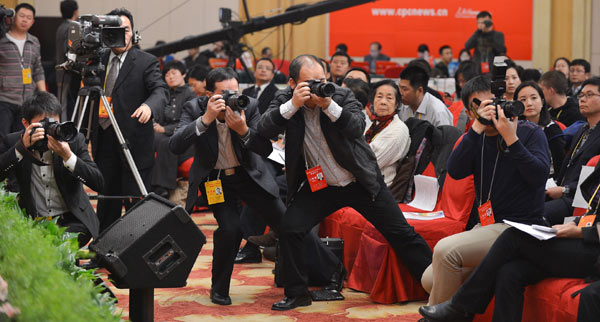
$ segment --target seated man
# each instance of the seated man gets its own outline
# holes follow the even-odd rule
[[[197,96],[206,96],[206,77],[209,71],[209,67],[199,65],[195,65],[189,72],[188,83]]]
[[[427,92],[429,77],[426,71],[415,65],[407,67],[401,72],[399,86],[402,96],[402,101],[404,105],[400,108],[399,116],[402,121],[406,121],[410,117],[415,117],[429,122],[435,126],[446,125],[453,125],[453,116],[444,103]]]
[[[550,200],[545,203],[545,216],[548,222],[553,225],[563,223],[564,218],[570,216],[573,211],[572,205],[582,167],[593,157],[600,154],[600,129],[597,125],[600,118],[600,78],[591,78],[583,83],[581,92],[578,96],[579,100],[579,108],[581,113],[586,119],[587,123],[578,130],[577,134],[573,137],[569,151],[564,159],[556,180],[558,186],[549,189],[545,192]]]
[[[153,129],[155,133],[154,140],[154,149],[156,157],[152,172],[152,190],[159,195],[165,198],[169,198],[169,190],[176,189],[177,169],[178,165],[193,156],[193,151],[191,147],[187,149],[184,153],[177,155],[171,152],[168,147],[169,139],[174,133],[181,117],[182,109],[183,105],[188,101],[196,97],[195,93],[189,86],[185,84],[185,65],[179,61],[174,60],[165,64],[163,70],[163,75],[167,84],[170,89],[170,100],[168,104],[161,108],[157,109],[154,119]]]
[[[465,279],[484,257],[495,240],[509,226],[503,223],[503,219],[529,224],[543,224],[544,187],[548,176],[550,164],[549,148],[545,135],[539,126],[530,122],[506,118],[502,109],[491,104],[493,97],[490,79],[484,76],[477,76],[466,83],[462,90],[462,99],[476,121],[451,154],[448,160],[448,174],[455,179],[464,179],[473,173],[480,221],[473,229],[444,238],[434,248],[432,265],[425,271],[422,281],[423,286],[430,293],[429,305],[437,304],[447,300],[454,294]]]
[[[255,85],[249,87],[243,90],[243,94],[257,99],[258,103],[259,113],[263,113],[268,107],[275,94],[278,89],[276,85],[272,82],[275,75],[275,65],[271,59],[267,58],[261,58],[257,60],[254,75],[256,81]]]
[[[313,80],[325,82],[325,71],[319,59],[312,55],[299,55],[290,64],[290,87],[277,93],[270,107],[263,115],[258,125],[258,130],[263,137],[273,137],[286,132],[285,166],[288,188],[287,201],[288,207],[282,220],[279,238],[284,276],[285,298],[273,305],[272,310],[288,310],[313,304],[308,289],[303,240],[313,226],[338,209],[348,206],[357,210],[380,231],[416,279],[420,279],[423,272],[431,261],[431,251],[425,241],[407,222],[384,181],[373,152],[364,139],[365,122],[361,104],[356,100],[350,90],[337,87],[332,97],[319,97],[311,92],[307,82]]]
[[[0,145],[0,181],[4,180],[11,172],[15,172],[20,190],[19,205],[33,218],[58,218],[58,224],[67,228],[67,232],[80,233],[78,237],[79,246],[83,247],[92,237],[97,237],[99,230],[99,221],[83,188],[83,184],[98,192],[103,188],[103,178],[95,163],[91,159],[83,135],[79,132],[70,143],[59,141],[44,130],[41,123],[51,118],[60,123],[61,106],[56,97],[48,92],[39,92],[24,102],[22,109],[24,131],[12,133],[6,136]]]
[[[584,59],[575,59],[569,63],[569,79],[571,86],[567,93],[568,96],[575,97],[578,95],[583,87],[583,82],[590,78],[591,67],[589,62]]]
[[[514,228],[510,228],[500,235],[483,260],[471,275],[449,301],[432,306],[422,306],[419,311],[427,321],[472,321],[474,313],[482,315],[495,295],[495,303],[492,321],[513,322],[522,321],[522,315],[525,286],[534,284],[546,278],[586,278],[599,275],[600,245],[599,243],[597,217],[593,225],[578,225],[574,222],[553,226],[558,230],[555,238],[545,241],[541,241]],[[596,281],[578,292],[580,296],[577,317],[577,322],[590,322],[597,321],[600,314],[600,281]],[[589,201],[589,215],[597,216],[598,212],[598,199],[600,195],[597,191],[600,181],[600,162],[592,174],[582,183],[581,190],[585,199]]]
[[[568,86],[568,80],[562,72],[554,70],[555,71],[549,71],[543,74],[539,82],[539,84],[543,90],[546,104],[550,107],[549,111],[553,120],[560,122],[567,127],[571,126],[575,121],[585,120],[579,110],[578,101],[576,97],[571,97],[567,96]]]

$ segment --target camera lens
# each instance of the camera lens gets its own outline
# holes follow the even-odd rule
[[[507,118],[518,117],[522,115],[525,109],[523,103],[519,101],[508,101],[501,104],[501,106]]]
[[[77,134],[77,128],[73,122],[66,122],[59,124],[55,123],[50,125],[48,129],[48,134],[60,141],[64,141],[67,142],[73,140]]]

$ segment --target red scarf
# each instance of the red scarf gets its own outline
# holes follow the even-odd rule
[[[378,117],[377,116],[365,134],[365,138],[367,143],[370,144],[376,135],[382,131],[384,129],[392,122],[394,117],[396,114],[395,113],[386,116]]]

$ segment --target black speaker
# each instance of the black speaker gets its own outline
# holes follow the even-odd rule
[[[118,288],[129,288],[133,289],[150,288],[162,288],[183,287],[199,253],[206,240],[204,235],[193,221],[191,217],[182,207],[151,193],[135,205],[123,216],[107,228],[89,247],[91,251],[95,252],[101,266],[105,267],[111,273],[110,277]]]

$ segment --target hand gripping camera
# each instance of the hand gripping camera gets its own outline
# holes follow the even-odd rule
[[[329,82],[322,82],[319,80],[311,80],[307,82],[311,93],[321,97],[330,97],[334,94],[336,89],[334,84]]]
[[[31,147],[32,149],[37,151],[44,152],[48,150],[48,141],[47,136],[49,135],[58,140],[59,141],[69,142],[75,138],[78,132],[74,122],[67,121],[62,123],[58,123],[57,121],[52,118],[45,118],[39,122],[42,126],[45,132],[44,139],[38,141],[34,143]],[[36,127],[31,130],[30,135],[34,134],[32,133],[39,127]]]
[[[221,94],[222,98],[226,103],[226,105],[230,107],[233,111],[241,111],[246,109],[250,102],[250,99],[247,95],[239,94],[235,91],[230,90],[226,90]]]

